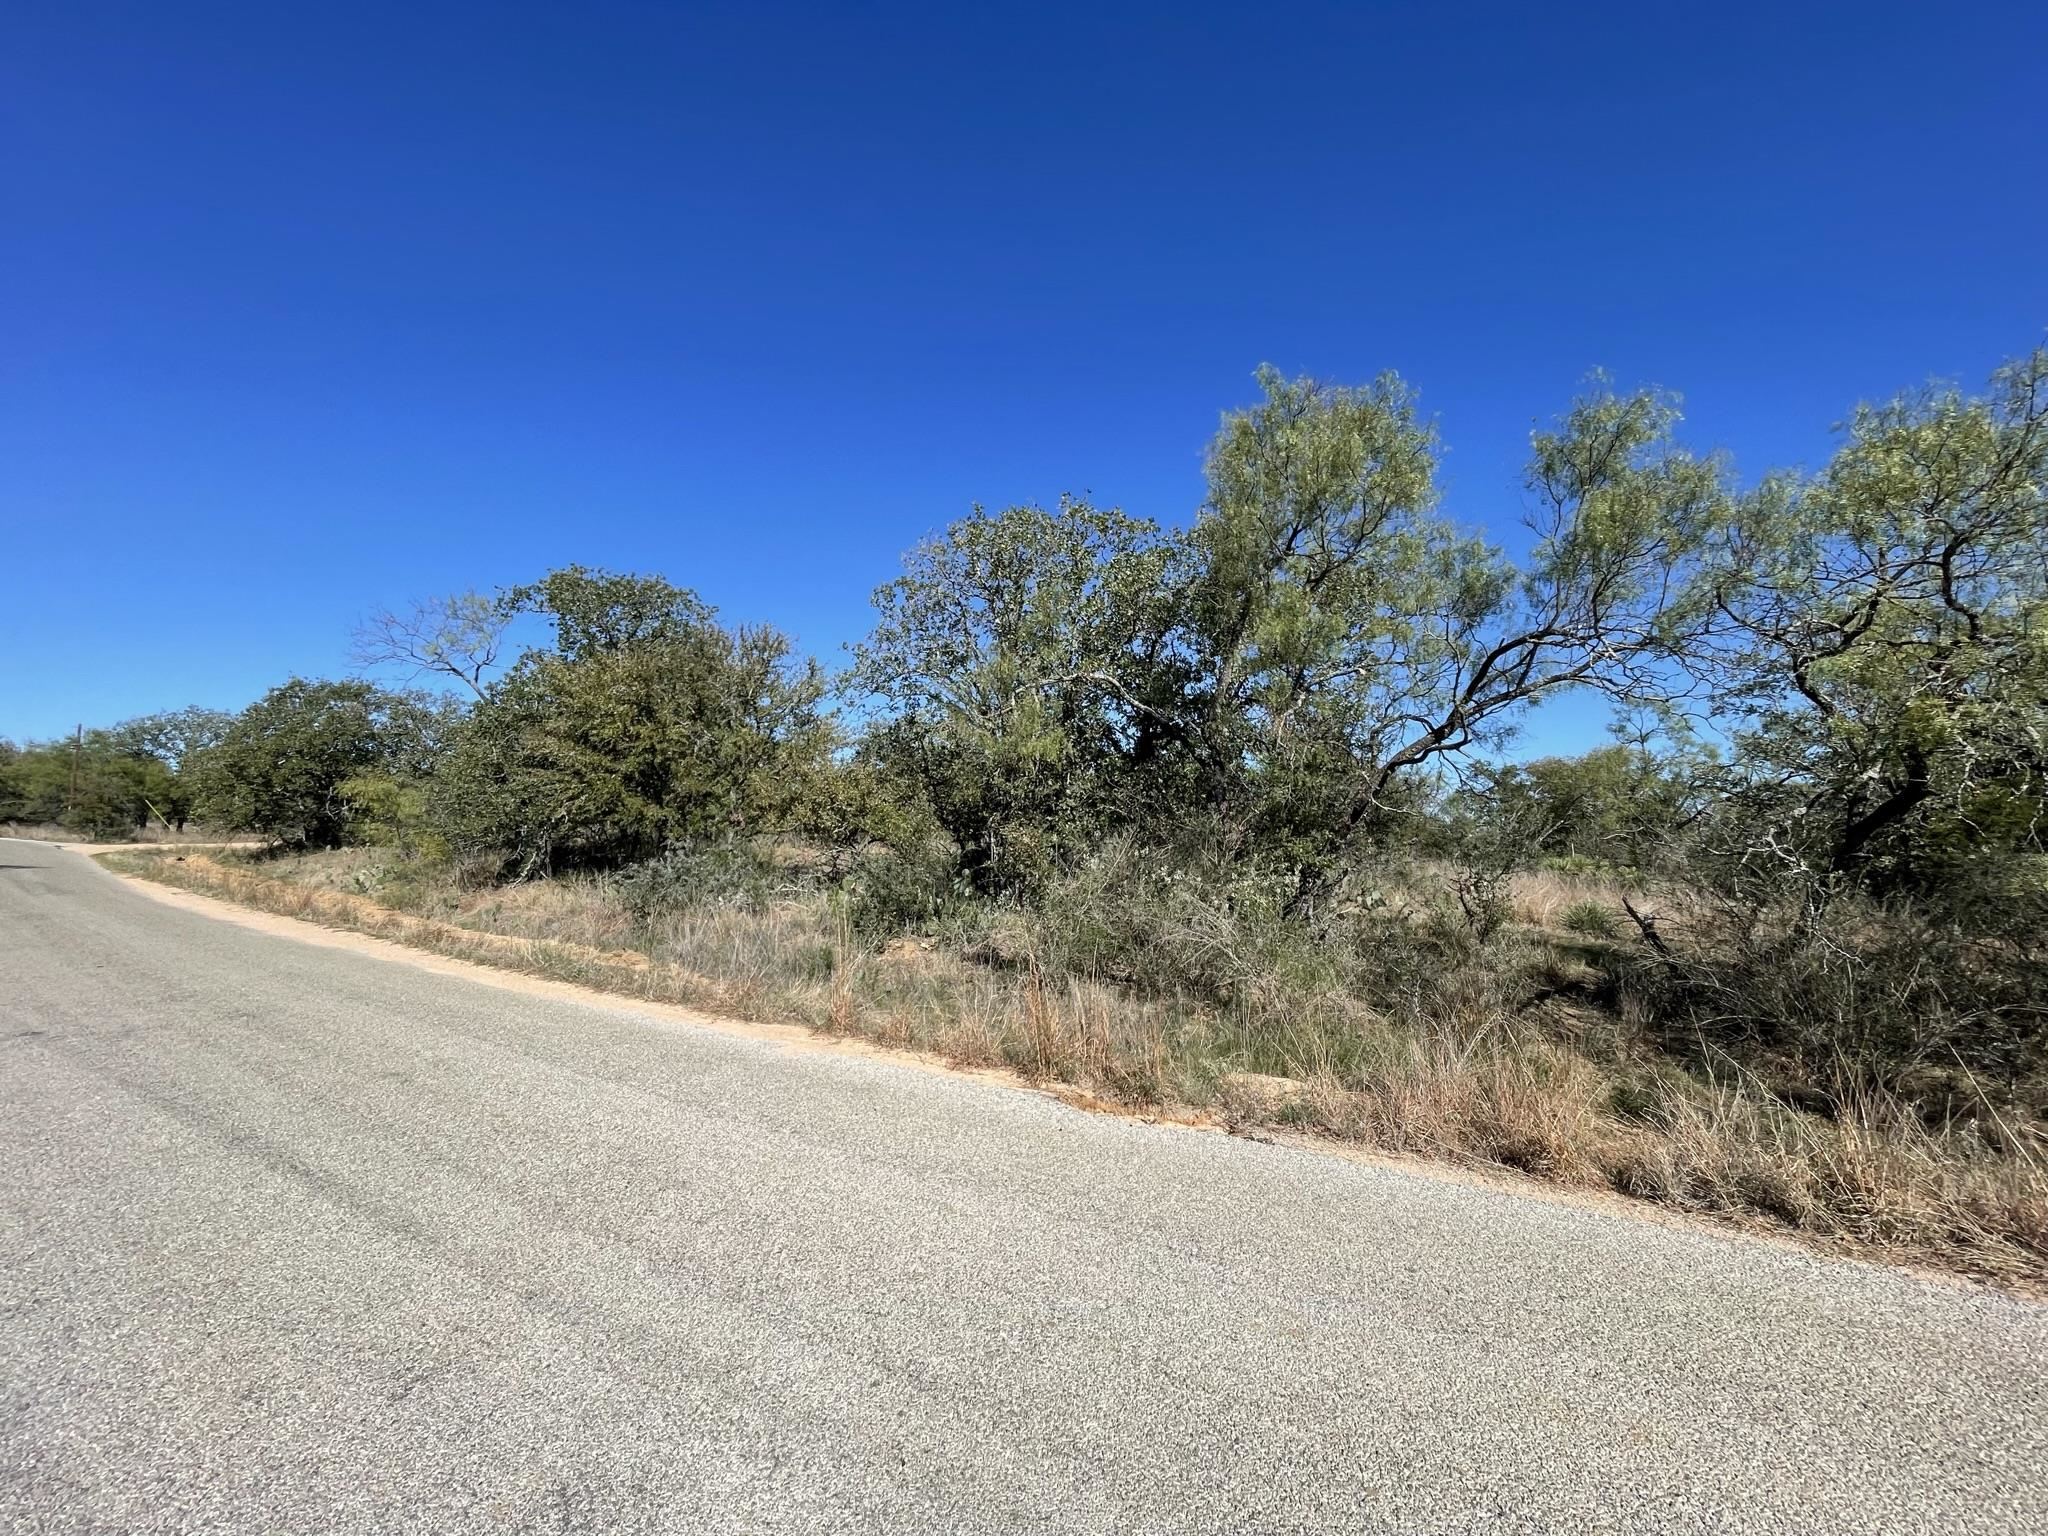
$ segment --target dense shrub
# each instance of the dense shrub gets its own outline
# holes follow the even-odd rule
[[[1643,953],[1629,966],[1626,985],[1634,1006],[1671,1052],[1760,1065],[1774,1076],[1794,1075],[1823,1100],[1853,1089],[1878,1088],[1923,1104],[1935,1115],[1975,1111],[1990,1102],[2021,1101],[2048,1117],[2048,967],[1935,921],[1910,903],[1839,900],[1818,923],[1706,907],[1691,914],[1682,938],[1665,941],[1666,954]]]
[[[1344,980],[1336,948],[1323,942],[1285,912],[1295,886],[1289,873],[1189,868],[1129,838],[1116,838],[1042,892],[1027,932],[1037,962],[1057,972],[1110,980],[1153,994],[1184,994],[1226,1003],[1261,988],[1307,993],[1336,988]]]
[[[573,569],[521,592],[524,604],[552,618],[559,634],[555,650],[531,650],[482,693],[439,774],[433,808],[440,831],[455,850],[502,852],[521,873],[575,864],[605,868],[654,858],[667,848],[759,836],[797,820],[801,794],[834,744],[819,704],[825,687],[816,666],[796,662],[787,639],[771,629],[722,629],[695,595],[651,578],[610,576]]]
[[[360,680],[320,681],[294,679],[270,691],[236,718],[217,742],[201,754],[194,771],[200,815],[226,829],[258,833],[284,844],[302,847],[339,847],[357,829],[362,801],[352,801],[347,786],[374,776],[402,783],[423,781],[432,774],[455,719],[447,707],[423,695],[393,692]]]
[[[642,924],[691,909],[729,906],[756,912],[792,883],[787,871],[778,871],[768,853],[751,842],[732,841],[708,846],[674,848],[654,859],[622,869],[608,878],[608,885],[622,905]]]
[[[984,916],[987,899],[978,895],[946,851],[928,843],[912,843],[907,849],[870,848],[854,864],[845,885],[847,919],[858,938],[877,944],[916,931],[929,931],[973,913]]]

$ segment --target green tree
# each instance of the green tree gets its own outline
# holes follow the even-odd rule
[[[196,767],[203,754],[222,739],[236,718],[231,712],[197,706],[133,718],[113,727],[109,736],[126,753],[154,760],[166,771],[148,800],[151,812],[179,831],[190,818],[196,801]]]
[[[28,823],[61,824],[69,806],[69,790],[74,770],[74,742],[67,740],[60,742],[28,742],[17,748],[9,742],[0,753],[0,820]]]
[[[1407,387],[1391,376],[1358,390],[1260,371],[1261,402],[1226,417],[1208,458],[1209,497],[1185,535],[1076,504],[975,515],[912,556],[906,575],[878,593],[879,625],[856,659],[854,684],[884,701],[888,741],[912,764],[972,868],[1033,865],[1121,826],[1151,839],[1202,840],[1204,857],[1295,869],[1297,911],[1334,887],[1442,759],[1498,742],[1525,706],[1573,686],[1640,703],[1670,687],[1669,659],[1692,616],[1685,579],[1727,497],[1721,466],[1686,454],[1672,439],[1676,411],[1659,397],[1595,392],[1537,440],[1528,480],[1536,502],[1534,555],[1521,567],[1437,511],[1434,434]]]
[[[139,751],[157,759],[173,772],[182,772],[193,766],[198,756],[223,738],[235,719],[233,712],[197,706],[131,718],[112,728],[111,735],[126,749]]]
[[[1193,536],[1203,574],[1191,617],[1199,666],[1203,757],[1211,795],[1261,842],[1282,848],[1301,871],[1297,908],[1339,882],[1361,840],[1381,830],[1401,779],[1501,738],[1529,704],[1571,688],[1594,688],[1629,703],[1662,697],[1670,686],[1668,662],[1694,614],[1683,599],[1684,582],[1728,497],[1720,464],[1692,456],[1674,443],[1675,407],[1653,394],[1618,395],[1602,387],[1576,403],[1555,429],[1536,434],[1528,473],[1534,553],[1520,567],[1437,513],[1433,431],[1419,418],[1411,392],[1390,376],[1361,391],[1285,379],[1263,370],[1263,402],[1229,417],[1210,455],[1210,498]]]
[[[671,846],[774,830],[790,821],[804,787],[835,745],[832,729],[820,709],[824,685],[815,666],[798,662],[786,637],[769,628],[723,629],[695,595],[655,578],[613,575],[574,567],[514,591],[512,601],[553,621],[555,649],[530,651],[486,691],[463,729],[436,785],[435,813],[451,845],[506,854],[527,870],[565,861],[616,864],[649,857]]]
[[[919,784],[937,821],[959,846],[967,873],[986,889],[1016,889],[1041,880],[1061,854],[1090,843],[1127,815],[1133,774],[1165,767],[1168,745],[1181,726],[1171,610],[1173,549],[1151,523],[1065,498],[1054,511],[1026,504],[991,513],[979,509],[909,555],[904,576],[876,591],[877,626],[856,653],[848,685],[876,700],[889,723],[870,738],[869,752],[905,782]]]
[[[181,791],[177,776],[160,759],[137,749],[120,729],[85,731],[80,737],[27,745],[0,758],[0,819],[59,825],[88,837],[103,838],[130,835],[156,818],[177,816]]]
[[[2042,831],[2048,791],[2048,349],[2001,369],[1984,397],[1934,387],[1856,411],[1834,458],[1818,476],[1776,476],[1744,501],[1724,529],[1710,588],[1717,623],[1693,662],[1739,739],[1722,834],[1747,870],[1770,869],[1800,885],[1816,908],[1843,886],[1928,892],[1943,886],[2005,902],[2017,877],[2040,916]]]
[[[511,588],[499,600],[506,614],[537,614],[547,621],[553,630],[556,656],[571,662],[640,645],[695,639],[715,624],[715,611],[694,593],[658,577],[610,572],[575,564],[549,573],[538,581]]]
[[[1693,778],[1685,761],[1658,757],[1640,747],[1618,743],[1572,757],[1547,757],[1526,762],[1485,765],[1473,775],[1473,782],[1451,798],[1454,817],[1496,818],[1525,831],[1530,855],[1632,867],[1656,856],[1696,812]]]
[[[297,847],[332,847],[349,840],[355,816],[345,785],[370,774],[413,782],[431,775],[452,725],[451,712],[422,695],[392,692],[360,680],[316,681],[295,678],[271,690],[240,714],[219,741],[201,753],[195,771],[198,814],[228,830],[256,832]]]

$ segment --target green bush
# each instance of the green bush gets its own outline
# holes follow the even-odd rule
[[[395,785],[421,782],[431,775],[453,720],[446,705],[422,695],[392,692],[359,680],[315,681],[295,678],[273,689],[237,716],[218,741],[202,752],[195,770],[199,814],[230,830],[254,832],[295,847],[336,847],[364,833],[346,787],[353,783],[381,805],[380,813],[398,814],[390,798],[371,786],[376,779]]]
[[[859,857],[845,884],[848,923],[862,941],[874,943],[948,922],[957,922],[964,912],[978,904],[967,878],[939,851],[902,853],[878,848]]]
[[[1691,940],[1666,957],[1640,956],[1624,975],[1625,997],[1672,1054],[1766,1064],[1824,1088],[1874,1088],[1920,1101],[1936,1116],[1972,1111],[1983,1097],[2019,1099],[2048,1119],[2048,968],[1940,923],[1911,903],[1842,898],[1811,922],[1758,923],[1741,913],[1707,913],[1694,918]]]
[[[426,785],[419,782],[405,782],[385,774],[364,774],[342,781],[338,792],[349,813],[352,834],[361,842],[399,850],[403,854],[434,860],[446,857],[446,842],[430,829]]]
[[[642,925],[691,908],[722,906],[762,911],[788,880],[780,876],[766,854],[752,843],[731,843],[702,847],[680,847],[611,875],[607,883],[622,906]]]
[[[1614,913],[1604,904],[1590,899],[1572,903],[1559,917],[1559,923],[1565,930],[1590,937],[1611,939],[1617,936],[1619,929]]]
[[[558,634],[554,650],[529,650],[479,698],[439,774],[434,808],[441,831],[458,851],[501,851],[521,873],[578,866],[605,869],[661,858],[664,849],[767,834],[799,823],[803,799],[836,739],[820,707],[825,685],[817,665],[799,660],[788,638],[767,627],[725,628],[695,595],[657,578],[623,576],[571,567],[510,595],[520,608],[551,620]]]
[[[1115,982],[1150,994],[1191,996],[1227,1003],[1259,990],[1308,995],[1343,985],[1345,957],[1341,946],[1323,942],[1285,910],[1295,882],[1288,874],[1190,868],[1167,853],[1121,837],[1045,888],[1032,913],[1029,938],[1036,963],[1053,972]]]

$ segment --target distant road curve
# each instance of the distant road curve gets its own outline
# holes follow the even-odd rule
[[[296,943],[148,899],[70,851],[0,841],[0,1532],[947,1532],[2048,1531],[2048,1309],[1715,1234],[1249,1142],[1092,1116],[988,1083],[689,1027],[616,1006],[525,996],[354,951]]]

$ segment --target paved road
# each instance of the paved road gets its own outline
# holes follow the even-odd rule
[[[2048,1311],[1763,1246],[1245,1142],[1088,1116],[1012,1089],[501,990],[381,958],[296,943],[151,901],[71,853],[0,841],[0,1529],[8,1532],[1305,1531],[2048,1531]]]

